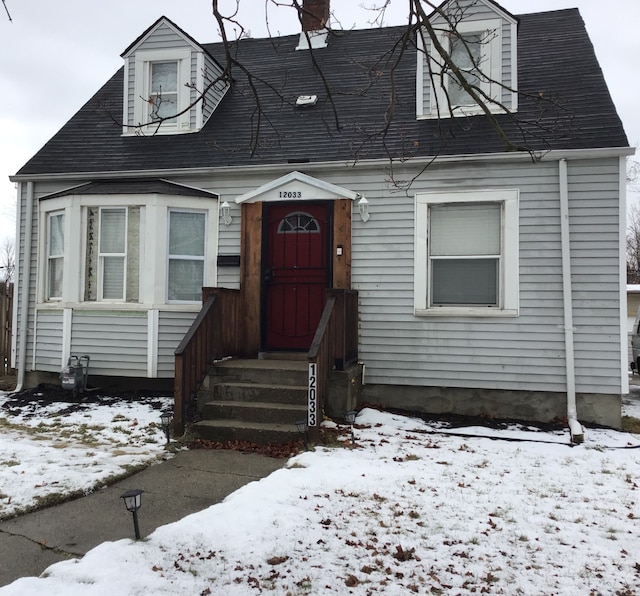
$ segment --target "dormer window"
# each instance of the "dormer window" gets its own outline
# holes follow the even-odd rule
[[[190,111],[177,115],[192,103],[191,92],[189,85],[191,52],[187,50],[156,50],[152,51],[137,51],[135,61],[135,95],[134,100],[135,124],[142,133],[149,134],[174,134],[178,132],[190,132]]]
[[[221,67],[205,49],[166,17],[161,17],[122,54],[125,63],[123,97],[123,132],[124,136],[145,135],[149,136],[198,132],[211,116],[229,88],[227,84]]]
[[[152,122],[167,118],[166,123],[174,124],[178,121],[176,115],[178,111],[178,61],[171,61],[169,62],[154,62],[150,63],[150,89],[148,101],[150,108],[149,118]]]
[[[500,21],[491,22],[460,24],[455,33],[448,33],[448,47],[452,61],[460,71],[469,85],[483,98],[488,97],[499,102],[499,91],[501,68],[500,44],[501,40]],[[440,92],[440,101],[445,103],[439,110],[455,110],[463,108],[467,114],[470,110],[479,112],[480,108],[454,75],[445,66],[441,71],[441,77],[435,76],[436,93]],[[436,89],[440,78],[441,84],[440,89]],[[480,25],[482,29],[474,30]]]
[[[450,50],[452,60],[464,75],[466,81],[473,86],[481,86],[483,79],[479,70],[480,65],[483,57],[482,45],[482,35],[478,32],[460,37],[451,35]],[[453,107],[473,105],[473,99],[458,81],[453,77],[449,77],[448,84],[448,96]]]
[[[483,110],[461,83],[450,63],[454,65],[489,110],[495,113],[517,109],[517,20],[495,5],[480,1],[452,0],[431,15],[430,22],[438,42],[448,55],[441,56],[426,30],[420,35],[417,80],[417,118],[446,118],[482,114]]]

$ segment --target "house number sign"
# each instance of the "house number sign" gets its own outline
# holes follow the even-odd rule
[[[297,199],[302,198],[302,192],[300,191],[279,191],[279,198],[294,199],[299,198]]]
[[[308,392],[308,427],[314,427],[317,425],[317,363],[309,363]]]

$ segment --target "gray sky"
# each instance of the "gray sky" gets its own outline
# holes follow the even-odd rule
[[[6,0],[13,19],[11,24],[0,12],[0,209],[0,242],[15,232],[15,186],[7,180],[103,85],[122,64],[121,52],[159,17],[165,14],[200,43],[219,41],[217,27],[210,12],[210,0],[110,0],[103,2],[84,0]],[[500,4],[513,14],[579,7],[631,145],[640,143],[639,77],[640,67],[640,1],[634,0],[501,0]],[[380,4],[381,0],[333,0],[332,8],[344,28],[365,28],[373,15],[362,6]],[[239,19],[255,38],[268,35],[262,0],[242,0]],[[297,19],[290,9],[271,7],[267,21],[272,35],[296,33],[299,29]],[[392,0],[385,22],[390,26],[406,22],[406,0]],[[222,5],[235,6],[234,0],[223,0]]]

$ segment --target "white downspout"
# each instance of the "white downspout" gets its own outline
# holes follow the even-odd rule
[[[20,295],[20,304],[21,324],[18,330],[19,342],[18,366],[17,381],[15,391],[21,391],[23,386],[26,367],[26,360],[28,329],[28,324],[30,285],[31,253],[33,218],[34,186],[33,182],[27,181],[25,225],[24,223],[25,235],[23,247],[24,248],[22,261],[23,267],[20,277],[22,277],[22,292]],[[19,278],[16,281],[16,290],[19,286]]]
[[[559,165],[560,203],[561,227],[562,269],[564,324],[566,373],[567,399],[567,416],[572,443],[581,443],[584,439],[584,433],[582,425],[578,421],[577,416],[575,380],[574,333],[572,305],[571,261],[568,188],[567,163],[566,159],[560,159]]]

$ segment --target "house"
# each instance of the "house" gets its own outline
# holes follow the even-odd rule
[[[89,354],[92,378],[171,383],[177,374],[174,352],[202,310],[201,288],[225,288],[241,294],[240,309],[220,318],[238,351],[251,358],[268,352],[307,353],[328,303],[324,290],[355,291],[357,318],[348,339],[355,343],[363,382],[359,401],[409,410],[539,420],[568,419],[574,434],[580,434],[578,420],[619,427],[621,396],[628,392],[625,278],[625,157],[632,154],[577,8],[514,16],[491,0],[448,0],[428,17],[433,37],[406,26],[347,31],[326,30],[329,0],[306,1],[303,33],[270,39],[242,39],[231,44],[231,57],[246,68],[228,75],[223,45],[199,43],[169,19],[160,18],[123,52],[124,65],[17,174],[20,225],[14,350],[20,385],[56,378],[70,354]],[[438,43],[450,51],[451,66],[437,52]],[[470,88],[454,77],[455,66]],[[485,97],[485,110],[471,96]]]

